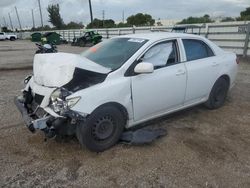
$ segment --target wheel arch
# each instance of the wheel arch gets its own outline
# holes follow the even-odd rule
[[[228,85],[229,88],[230,86],[230,76],[227,74],[223,74],[221,75],[216,79],[215,79],[214,83],[213,83],[211,88],[210,89],[209,94],[208,92],[207,98],[208,98],[211,92],[213,87],[215,84],[219,79],[223,79],[227,81]]]
[[[125,107],[121,104],[117,102],[108,102],[106,103],[105,103],[97,107],[94,111],[96,111],[98,109],[103,107],[104,106],[112,106],[118,109],[122,114],[126,122],[129,118],[129,115],[127,110],[126,107]]]
[[[228,86],[230,86],[230,82],[231,83],[229,75],[225,74],[224,74],[220,76],[216,81],[222,78],[226,80],[228,84]]]

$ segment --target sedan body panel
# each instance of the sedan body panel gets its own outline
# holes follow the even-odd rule
[[[134,120],[137,121],[150,117],[155,115],[164,111],[169,111],[169,110],[183,106],[185,96],[186,82],[186,69],[183,63],[180,63],[175,65],[156,70],[151,74],[143,74],[136,76],[132,77],[132,94],[133,98]]]
[[[120,66],[116,69],[110,69],[95,63],[85,57],[80,57],[79,55],[60,53],[54,55],[48,54],[35,56],[34,65],[34,75],[26,86],[25,91],[31,89],[33,93],[45,96],[39,106],[51,115],[55,117],[60,115],[53,113],[50,107],[52,93],[57,89],[65,85],[73,80],[73,76],[76,68],[87,70],[106,75],[103,80],[90,84],[86,87],[74,90],[71,94],[65,97],[64,101],[69,101],[70,99],[79,98],[74,106],[70,106],[70,110],[86,116],[89,115],[99,107],[108,103],[113,104],[117,104],[123,107],[127,113],[128,117],[126,126],[127,128],[151,119],[198,104],[205,102],[208,98],[210,92],[214,84],[219,77],[226,74],[230,79],[230,86],[231,88],[236,78],[237,70],[236,58],[235,54],[226,52],[208,40],[200,36],[184,34],[170,33],[152,33],[150,34],[139,34],[116,37],[119,38],[133,38],[128,42],[136,42],[147,41],[137,50]],[[164,66],[155,69],[152,73],[144,74],[136,74],[126,75],[126,72],[132,67],[142,61],[141,58],[145,52],[155,45],[168,40],[175,41],[176,51],[173,53],[165,49],[168,56]],[[212,49],[213,54],[208,57],[189,60],[183,42],[184,39],[197,40],[203,42]],[[159,48],[153,51],[156,54],[162,50]],[[165,45],[166,48],[172,49],[170,45]],[[96,53],[97,48],[92,53]],[[173,64],[168,65],[168,61]],[[75,84],[79,84],[79,79]]]

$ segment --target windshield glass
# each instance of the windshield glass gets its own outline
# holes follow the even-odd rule
[[[148,40],[144,39],[130,38],[113,38],[115,39],[110,39],[100,43],[90,48],[81,54],[83,56],[96,63],[113,70],[117,69],[123,65],[135,52],[145,44]]]

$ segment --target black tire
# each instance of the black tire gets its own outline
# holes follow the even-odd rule
[[[79,43],[80,48],[81,47],[85,47],[86,45],[86,41],[84,40],[80,40]]]
[[[221,107],[225,102],[227,95],[229,87],[229,83],[225,78],[221,77],[215,83],[211,91],[208,99],[205,104],[205,106],[209,109],[217,109]]]
[[[102,106],[97,109],[87,118],[86,122],[78,125],[76,129],[76,135],[79,141],[82,146],[86,146],[89,150],[96,152],[101,152],[105,150],[110,148],[117,143],[124,129],[124,128],[126,121],[121,111],[115,107],[113,106]]]
[[[10,41],[15,41],[17,39],[14,37],[10,37]]]
[[[38,50],[34,53],[37,54],[43,53],[42,52],[42,50]]]

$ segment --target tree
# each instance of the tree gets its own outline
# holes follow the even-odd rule
[[[88,24],[87,27],[88,28],[109,28],[116,27],[114,20],[110,19],[104,20],[102,20],[95,18],[92,23]]]
[[[31,31],[48,31],[53,29],[48,25],[44,25],[44,27],[40,27],[32,28]]]
[[[54,4],[56,5],[51,4],[53,5],[48,5],[47,10],[49,14],[49,22],[53,24],[57,29],[62,29],[64,25],[63,19],[61,17],[60,13],[60,9],[59,4]]]
[[[7,29],[9,28],[5,26],[1,28],[2,30],[2,32],[11,32],[11,30]]]
[[[129,16],[127,19],[127,24],[131,26],[135,25],[136,26],[150,26],[154,25],[155,21],[152,17],[151,15],[147,14],[137,13],[139,14]]]
[[[130,26],[126,23],[121,22],[116,25],[116,26],[120,28],[124,27],[128,27]]]
[[[226,17],[222,19],[221,22],[228,22],[235,21],[235,18],[230,17]]]
[[[84,24],[83,26],[82,22],[78,23],[72,21],[67,24],[65,26],[66,29],[80,29],[84,28]]]
[[[239,20],[243,20],[241,21],[250,20],[250,7],[249,7],[247,8],[246,9],[246,10],[241,12],[240,15],[240,17],[236,19]]]
[[[178,23],[181,24],[188,24],[203,23],[210,23],[214,22],[210,17],[210,16],[206,14],[202,17],[189,17],[185,19],[184,19],[180,22]]]

